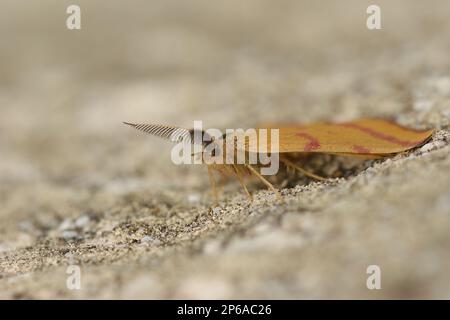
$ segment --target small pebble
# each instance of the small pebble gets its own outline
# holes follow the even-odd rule
[[[66,230],[71,229],[73,228],[73,224],[71,220],[72,219],[65,219],[59,226],[59,230]]]
[[[161,243],[161,241],[150,236],[145,236],[141,239],[141,243],[152,244],[156,245],[160,245]]]
[[[63,231],[62,236],[65,239],[73,239],[78,237],[78,233],[74,231],[66,230],[67,231]]]
[[[88,215],[84,215],[76,219],[75,224],[75,226],[81,228],[87,225],[90,221],[90,217]]]
[[[191,203],[198,203],[200,200],[200,195],[198,194],[189,194],[188,197],[188,202]]]

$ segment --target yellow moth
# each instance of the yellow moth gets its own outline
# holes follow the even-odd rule
[[[218,171],[223,174],[235,176],[249,197],[252,197],[244,182],[243,176],[254,176],[258,178],[279,197],[279,193],[275,188],[258,170],[268,164],[257,160],[266,154],[277,155],[276,159],[285,166],[293,168],[311,178],[319,180],[325,179],[298,166],[293,159],[294,155],[306,153],[318,153],[340,155],[371,159],[391,156],[419,146],[426,142],[433,134],[433,130],[414,130],[383,119],[366,118],[344,123],[335,123],[321,122],[309,124],[275,125],[266,125],[255,129],[256,134],[243,136],[235,133],[226,134],[197,141],[203,148],[202,158],[207,157],[223,160],[207,163],[208,172],[214,195],[217,201],[216,183],[213,172]],[[194,137],[197,133],[203,138],[207,136],[207,132],[162,125],[138,124],[123,122],[138,130],[167,139],[173,142],[196,144]],[[258,155],[256,162],[251,162],[252,155]],[[239,153],[243,154],[243,161],[237,161]],[[275,132],[277,136],[276,143],[271,139]],[[261,139],[261,133],[268,135],[267,139]],[[229,148],[228,140],[232,142]]]

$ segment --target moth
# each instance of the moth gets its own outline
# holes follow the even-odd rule
[[[198,132],[194,129],[154,124],[138,124],[126,122],[123,123],[143,132],[166,139],[173,142],[195,145],[200,143],[204,150],[209,150],[206,154],[202,153],[201,157],[208,156],[223,159],[222,163],[208,163],[207,168],[213,194],[217,202],[218,196],[214,172],[218,171],[225,176],[235,176],[249,198],[253,199],[244,181],[244,177],[249,176],[256,177],[281,199],[279,192],[258,170],[266,165],[258,162],[252,164],[248,161],[252,155],[261,155],[265,153],[275,154],[279,162],[288,168],[293,169],[312,179],[319,180],[325,179],[299,166],[295,161],[301,155],[313,153],[317,153],[356,157],[363,159],[374,159],[392,156],[420,146],[430,139],[435,130],[416,130],[402,126],[389,120],[372,118],[365,118],[343,123],[337,123],[321,122],[309,124],[274,125],[265,125],[255,129],[257,133],[267,133],[277,129],[278,140],[275,146],[270,138],[263,141],[258,134],[251,136],[245,136],[243,141],[237,134],[225,134],[221,136],[211,137],[204,131]],[[239,151],[244,154],[244,162],[236,162],[236,154],[230,151]],[[195,141],[196,134],[207,138]],[[237,144],[238,139],[241,143]]]

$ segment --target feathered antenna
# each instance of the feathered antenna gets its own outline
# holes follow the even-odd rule
[[[177,143],[182,142],[191,142],[192,131],[184,128],[177,127],[164,125],[146,124],[138,124],[123,122],[123,123],[143,132],[162,138],[169,140],[169,141]]]

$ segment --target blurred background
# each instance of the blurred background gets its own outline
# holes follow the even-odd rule
[[[334,1],[203,1],[122,1],[2,0],[0,15],[0,267],[4,296],[9,298],[66,296],[99,297],[203,297],[198,292],[210,293],[210,297],[290,298],[307,297],[353,297],[368,293],[354,284],[334,286],[323,280],[312,265],[302,274],[299,286],[291,276],[304,261],[291,260],[286,252],[285,268],[273,279],[269,260],[266,269],[252,272],[253,264],[282,249],[297,241],[277,234],[257,247],[263,251],[238,267],[224,267],[224,279],[188,279],[188,284],[178,286],[186,270],[213,270],[208,257],[202,254],[203,246],[222,257],[225,266],[231,259],[223,256],[217,239],[231,239],[250,228],[257,228],[264,217],[301,211],[294,194],[294,204],[253,214],[254,208],[244,205],[237,185],[225,190],[225,199],[238,199],[237,204],[225,202],[223,215],[216,222],[208,220],[209,187],[204,167],[175,167],[170,160],[170,144],[140,134],[123,125],[121,121],[157,123],[190,127],[194,120],[203,120],[206,126],[221,128],[252,127],[261,122],[309,122],[317,120],[343,121],[363,116],[391,117],[404,124],[418,128],[432,127],[447,131],[450,117],[450,2],[445,0],[417,1],[374,1],[356,0]],[[64,267],[73,260],[85,264],[98,283],[81,293],[64,290]],[[448,200],[446,180],[437,178],[435,188],[414,206],[424,208],[444,194],[441,206],[429,212],[443,212]],[[416,296],[418,287],[392,271],[393,291],[383,292],[382,297]],[[341,267],[359,259],[358,250],[343,243],[344,251],[353,252],[337,266],[330,260],[326,270],[332,277],[342,273]],[[368,30],[366,9],[371,3],[381,6],[381,30]],[[81,7],[81,30],[68,30],[66,7],[75,3]],[[402,211],[417,189],[403,191],[404,201],[394,201],[389,210]],[[174,263],[183,256],[193,263],[192,269],[177,270]],[[406,253],[403,261],[386,260],[391,269],[400,271],[410,256]],[[448,286],[436,287],[430,284],[429,296],[448,294]],[[329,225],[313,219],[295,216],[301,225]],[[232,283],[242,275],[255,272],[255,276],[237,287]],[[148,275],[147,270],[164,263],[166,273]],[[371,200],[361,207],[344,211],[371,213]],[[137,280],[122,267],[131,265],[141,274]],[[60,274],[61,281],[42,276],[49,273]],[[415,255],[415,246],[397,250]],[[302,197],[314,205],[315,195]],[[429,277],[439,280],[439,269]],[[32,274],[28,279],[16,278],[22,274]],[[141,239],[153,239],[143,247]],[[317,208],[324,215],[328,206]],[[368,193],[367,199],[375,199],[375,194]],[[328,252],[319,244],[318,252]],[[445,168],[437,164],[436,173]],[[361,241],[357,234],[351,241]],[[342,192],[343,199],[352,193]]]

